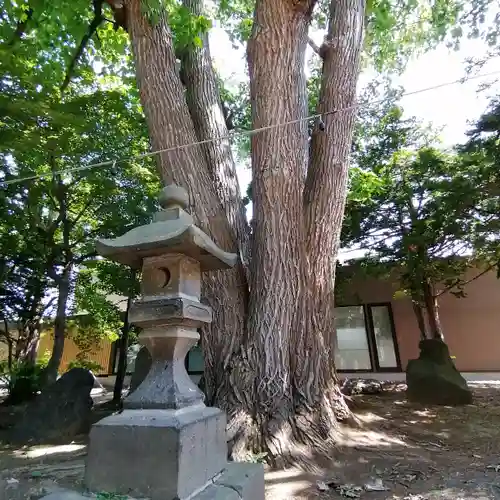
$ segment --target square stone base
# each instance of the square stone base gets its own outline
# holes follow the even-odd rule
[[[192,500],[264,500],[265,491],[264,482],[264,471],[262,465],[257,464],[237,463],[229,463],[224,471],[208,486],[200,492],[189,499]],[[76,492],[65,490],[60,490],[42,498],[42,500],[89,500],[89,497]]]
[[[92,427],[85,473],[85,486],[90,490],[96,492],[103,491],[137,497],[146,497],[155,500],[182,500],[206,487],[207,483],[224,469],[227,463],[226,422],[224,413],[218,409],[200,406],[177,410],[127,410],[101,420]]]

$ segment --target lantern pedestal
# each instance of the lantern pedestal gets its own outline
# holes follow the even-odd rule
[[[93,491],[109,491],[134,497],[160,499],[186,499],[193,493],[204,488],[211,479],[222,472],[226,465],[227,449],[225,428],[226,422],[225,416],[219,409],[200,406],[176,410],[125,410],[121,413],[107,417],[93,426],[90,438],[92,444],[89,448],[85,478],[87,487]]]
[[[125,410],[121,413],[106,418],[94,425],[91,432],[89,452],[85,474],[85,484],[89,490],[97,492],[111,492],[138,498],[150,498],[154,500],[264,500],[264,475],[262,465],[250,463],[227,463],[226,422],[225,415],[219,409],[203,407],[177,410]]]

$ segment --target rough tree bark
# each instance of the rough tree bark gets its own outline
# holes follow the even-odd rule
[[[252,109],[252,128],[275,127],[253,135],[251,144],[252,154],[253,244],[252,252],[250,305],[248,327],[253,350],[257,382],[256,396],[260,411],[258,415],[264,446],[274,454],[288,451],[289,443],[282,442],[292,433],[287,426],[293,411],[291,356],[292,337],[301,294],[303,250],[302,197],[303,180],[307,165],[307,123],[303,121],[284,126],[275,126],[287,122],[300,120],[305,117],[305,79],[304,70],[307,33],[314,1],[295,2],[297,6],[286,0],[260,0],[256,2],[253,30],[248,45],[248,60]]]
[[[192,120],[197,140],[201,142],[218,137],[227,137],[228,131],[222,108],[217,80],[211,57],[207,34],[203,34],[201,47],[191,45],[178,49],[181,57],[181,78],[186,88],[186,100]],[[236,242],[237,247],[245,273],[241,278],[240,291],[245,309],[248,302],[247,297],[250,255],[250,232],[242,199],[230,142],[228,139],[203,143],[200,148],[204,156],[209,173],[218,198],[228,221],[232,239]],[[220,325],[213,324],[201,334],[207,336],[207,341],[203,342],[205,362],[205,390],[209,403],[219,403],[231,392],[231,382],[221,373],[220,366],[228,366],[229,359],[225,356],[221,358],[221,346],[227,342],[226,332],[220,330]],[[194,16],[206,15],[204,0],[184,0],[183,4]],[[204,281],[204,296],[217,295],[216,283],[208,275]],[[233,335],[231,353],[240,349],[238,336]],[[245,336],[245,324],[242,324],[240,334],[241,341]],[[247,313],[246,309],[242,320],[245,320]],[[213,290],[206,290],[207,286]]]
[[[438,301],[436,295],[435,297],[434,288],[430,282],[427,279],[423,285],[423,292],[426,308],[427,315],[431,337],[435,339],[441,339],[444,343],[444,336],[440,319],[439,314]]]
[[[177,69],[172,37],[164,12],[153,24],[146,18],[140,0],[128,0],[125,5],[126,11],[126,26],[131,39],[141,100],[147,120],[152,148],[156,150],[176,147],[197,142],[197,138]],[[206,274],[203,280],[204,299],[215,311],[213,324],[202,332],[205,337],[206,384],[214,402],[227,411],[229,418],[248,421],[253,403],[252,391],[248,388],[251,384],[251,372],[243,361],[235,362],[236,356],[240,358],[241,342],[244,336],[247,307],[247,285],[243,266],[239,265],[233,270]],[[190,195],[190,211],[199,226],[211,236],[219,246],[227,251],[238,252],[239,248],[232,228],[217,193],[212,173],[208,167],[205,155],[207,149],[201,146],[181,147],[159,155],[159,169],[164,183],[174,182],[186,188]]]
[[[325,397],[338,403],[332,408],[338,419],[349,415],[340,394],[334,369],[334,288],[336,264],[347,190],[348,162],[356,113],[356,91],[363,40],[365,0],[335,0],[330,3],[328,33],[320,50],[323,58],[322,79],[317,112],[323,114],[322,127],[316,124],[312,134],[309,165],[304,190],[304,210],[306,234],[306,275],[308,279],[307,295],[301,303],[306,306],[297,331],[303,333],[298,343],[298,359],[294,372],[297,391],[309,404],[326,404]],[[316,374],[313,384],[310,376],[311,371]]]
[[[355,113],[356,88],[363,37],[364,0],[344,0],[331,2],[328,35],[321,51],[324,61],[318,113],[324,113],[324,127],[315,127],[309,151],[306,120],[255,134],[252,141],[253,190],[255,231],[252,264],[249,338],[256,343],[260,361],[258,398],[267,420],[263,426],[271,431],[265,445],[273,452],[286,450],[290,443],[284,443],[283,436],[297,431],[319,447],[330,440],[338,419],[348,418],[350,414],[339,389],[334,366],[333,338],[334,274],[345,201],[348,163]],[[307,31],[315,1],[257,1],[253,30],[248,49],[251,90],[253,129],[303,119],[306,115],[304,56],[308,40]]]
[[[237,243],[241,259],[245,267],[248,268],[250,257],[250,248],[249,227],[246,217],[246,211],[243,203],[230,141],[227,137],[229,132],[225,120],[220,97],[220,91],[211,57],[207,32],[202,37],[202,46],[191,45],[180,49],[181,61],[181,75],[186,87],[186,99],[198,141],[205,141],[218,137],[224,137],[225,139],[206,143],[201,146],[210,172],[214,180],[215,188],[233,233],[233,237]],[[206,15],[204,0],[183,0],[183,5],[195,16]]]
[[[252,35],[248,45],[253,128],[272,127],[252,136],[254,224],[249,297],[244,267],[207,276],[204,282],[205,298],[216,311],[214,325],[204,333],[205,360],[214,403],[227,410],[231,422],[244,420],[250,424],[243,436],[257,439],[245,444],[269,451],[272,456],[288,454],[297,430],[318,416],[327,416],[320,438],[324,438],[344,409],[333,366],[331,316],[334,267],[345,197],[347,163],[354,113],[344,112],[336,116],[325,115],[326,127],[323,138],[317,130],[312,140],[310,161],[306,118],[307,108],[304,67],[308,27],[316,0],[257,0]],[[202,49],[191,48],[182,55],[182,72],[189,73],[185,96],[177,70],[171,33],[164,13],[150,23],[139,0],[125,1],[125,26],[131,37],[140,94],[154,150],[174,147],[225,134],[225,127],[207,42]],[[222,142],[181,148],[160,155],[159,167],[164,182],[175,182],[187,188],[191,196],[191,211],[200,225],[224,249],[243,253],[245,229],[229,145]],[[321,112],[354,105],[363,22],[362,0],[332,0],[332,19],[327,40],[320,105]],[[199,0],[184,0],[195,13],[202,5]],[[319,272],[312,280],[310,272]]]

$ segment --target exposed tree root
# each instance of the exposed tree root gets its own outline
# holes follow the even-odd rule
[[[230,453],[233,460],[240,461],[252,460],[252,456],[266,454],[261,457],[273,468],[282,468],[288,466],[297,466],[310,470],[314,469],[317,463],[331,458],[343,432],[344,426],[358,426],[359,423],[348,407],[340,389],[336,388],[333,394],[325,395],[322,401],[313,406],[303,404],[299,406],[283,405],[279,414],[272,415],[258,414],[255,418],[248,412],[240,411],[232,415],[228,424],[228,437],[230,441]]]

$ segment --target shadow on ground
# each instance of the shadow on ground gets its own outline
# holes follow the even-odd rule
[[[425,407],[407,402],[403,392],[395,390],[376,396],[358,396],[353,399],[356,414],[361,424],[359,428],[343,428],[339,435],[338,447],[331,451],[329,459],[317,459],[311,454],[308,467],[266,472],[266,500],[359,498],[370,500],[481,500],[500,499],[500,387],[475,387],[475,404],[460,408],[438,407]],[[86,436],[71,443],[20,449],[4,447],[0,450],[0,500],[35,499],[60,488],[81,490],[86,450]],[[365,485],[387,488],[383,491],[366,491]],[[96,415],[102,416],[98,406]]]
[[[376,396],[359,396],[354,398],[355,412],[361,422],[360,429],[343,429],[338,448],[332,452],[332,459],[313,472],[294,470],[272,472],[267,475],[268,499],[332,499],[343,498],[421,500],[473,500],[500,499],[500,387],[484,385],[474,387],[475,397],[473,405],[456,408],[434,406],[430,407],[409,403],[402,391],[392,391]],[[387,488],[383,491],[365,491],[365,485]],[[321,491],[325,485],[330,485],[327,491]]]

